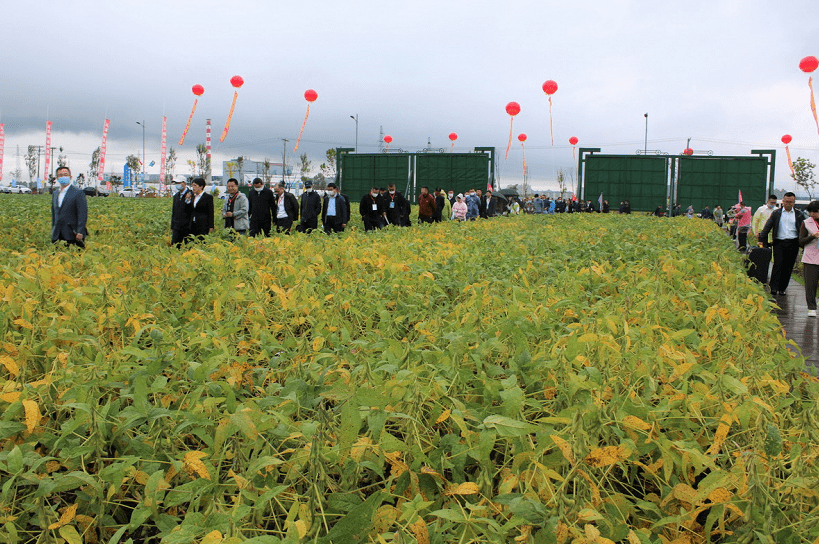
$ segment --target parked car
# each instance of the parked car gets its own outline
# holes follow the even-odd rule
[[[94,196],[105,197],[109,196],[109,192],[103,189],[91,186],[83,187],[83,192],[88,196]]]
[[[132,188],[123,188],[119,190],[118,195],[120,197],[134,197],[138,196],[138,191],[137,191]]]
[[[32,192],[30,188],[23,186],[19,186],[16,188],[18,194],[31,194]]]
[[[0,186],[0,193],[4,193],[8,194],[12,192],[11,191],[12,188],[8,186]]]

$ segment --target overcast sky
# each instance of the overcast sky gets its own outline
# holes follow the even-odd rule
[[[819,162],[819,135],[809,107],[808,76],[797,69],[801,57],[819,54],[818,0],[764,1],[760,0],[614,1],[610,0],[406,2],[328,1],[86,1],[59,2],[47,0],[33,4],[19,2],[4,6],[0,29],[0,118],[6,133],[4,184],[16,165],[16,146],[45,145],[46,117],[53,122],[52,146],[63,146],[75,174],[88,168],[91,152],[99,145],[105,117],[111,120],[106,171],[122,172],[125,155],[142,151],[142,128],[135,122],[146,120],[147,162],[157,161],[148,172],[159,173],[161,116],[168,117],[168,142],[181,153],[176,173],[185,173],[196,144],[205,142],[205,119],[214,120],[214,173],[221,173],[221,161],[241,154],[253,160],[281,161],[283,138],[288,139],[288,162],[306,110],[305,89],[318,91],[299,148],[318,166],[328,148],[355,145],[355,114],[359,115],[358,151],[377,152],[380,127],[394,139],[391,146],[413,151],[427,146],[449,148],[448,133],[457,132],[456,151],[467,151],[476,146],[496,146],[501,186],[521,181],[522,162],[518,133],[528,134],[526,158],[534,186],[553,180],[558,168],[574,174],[569,136],[578,136],[581,147],[601,147],[603,152],[632,154],[643,147],[648,112],[648,149],[679,154],[690,136],[692,149],[723,155],[748,155],[752,149],[777,148],[777,187],[791,187],[781,135],[792,134],[791,154]],[[244,77],[230,131],[222,145],[218,141],[234,92],[228,80],[235,74]],[[194,83],[205,87],[184,146],[177,145],[192,105]],[[549,78],[560,86],[553,98],[554,147],[550,143],[548,101],[540,86]],[[522,112],[514,119],[514,142],[508,160],[503,159],[509,133],[508,101],[519,101]]]

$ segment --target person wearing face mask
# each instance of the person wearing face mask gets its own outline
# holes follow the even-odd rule
[[[475,189],[470,189],[468,194],[465,199],[465,204],[467,205],[467,209],[466,220],[476,220],[479,215],[480,211],[480,199],[476,193]]]
[[[237,233],[241,235],[246,234],[249,228],[248,211],[249,206],[247,197],[238,190],[238,181],[232,177],[227,183],[227,198],[223,201],[222,214],[225,229],[232,229]]]
[[[387,192],[383,198],[386,217],[389,224],[397,226],[408,226],[404,220],[404,214],[408,204],[402,194],[396,190],[395,184],[388,184]]]
[[[212,195],[204,191],[207,182],[202,177],[198,177],[192,180],[192,191],[187,193],[185,196],[186,207],[191,215],[191,226],[190,233],[192,237],[197,237],[201,240],[207,235],[213,232],[215,220],[214,213],[214,203]]]
[[[427,185],[420,188],[422,189],[418,199],[418,217],[419,223],[433,223],[435,213],[437,208],[434,196],[430,194]]]
[[[321,197],[312,189],[312,181],[308,180],[304,182],[304,192],[301,196],[301,221],[296,231],[308,233],[318,228],[318,218],[321,214],[322,206]]]
[[[256,177],[253,181],[253,188],[248,194],[249,235],[253,237],[262,234],[267,237],[270,236],[272,221],[272,214],[275,208],[275,200],[273,192],[264,184],[261,178]]]
[[[72,185],[70,168],[63,166],[57,168],[56,174],[60,189],[53,193],[52,204],[52,219],[51,240],[53,244],[60,240],[66,241],[66,245],[74,245],[84,249],[87,235],[86,225],[87,219],[87,205],[85,193]]]
[[[298,219],[299,213],[299,206],[298,202],[293,194],[286,191],[284,182],[279,182],[274,186],[275,207],[274,211],[276,219],[276,229],[279,233],[283,232],[288,235],[292,228],[293,223]]]
[[[339,192],[336,183],[329,183],[323,200],[322,217],[322,223],[325,233],[329,234],[332,232],[343,232],[349,219],[349,205],[346,200],[346,197]]]
[[[724,212],[721,207],[722,206],[717,205],[714,209],[713,214],[715,222],[721,230],[724,222]]]
[[[453,190],[448,190],[447,193],[447,198],[450,202],[450,206],[454,205],[456,201],[456,197]],[[463,201],[463,196],[462,199]]]
[[[186,196],[190,191],[187,187],[184,176],[177,175],[174,178],[175,193],[172,199],[172,213],[171,222],[172,238],[171,243],[178,248],[185,242],[190,233],[191,217],[190,212],[186,206],[185,200]]]
[[[363,221],[364,225],[366,231],[376,230],[386,225],[386,216],[383,203],[379,192],[376,187],[372,187],[369,193],[364,195],[360,203],[359,211]]]
[[[767,202],[758,208],[754,213],[751,228],[754,238],[757,238],[776,207],[777,201],[776,195],[769,195]],[[768,237],[768,243],[770,244],[773,240],[773,234],[769,232]]]

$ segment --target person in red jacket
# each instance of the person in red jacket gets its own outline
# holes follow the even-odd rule
[[[419,197],[419,223],[433,223],[433,217],[436,211],[436,202],[434,197],[429,192],[429,188],[425,186],[421,188],[421,194]]]

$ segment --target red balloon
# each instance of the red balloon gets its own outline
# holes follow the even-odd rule
[[[386,135],[384,138],[384,141],[388,144],[392,142],[393,140],[393,139],[390,135]]]
[[[693,149],[689,148],[687,148],[684,150],[684,154],[687,155],[693,155]]]
[[[785,144],[787,145],[788,144],[792,141],[792,139],[791,135],[787,134],[786,134],[782,136],[781,141]]]
[[[318,95],[316,91],[312,89],[308,89],[304,94],[304,98],[309,102],[313,102],[317,99]]]
[[[449,134],[449,139],[454,142],[456,139],[457,141],[458,136],[455,132]]]
[[[241,76],[235,75],[230,80],[231,85],[235,87],[236,88],[240,88],[244,84],[244,80]]]
[[[577,137],[573,136],[571,138],[570,136],[569,143],[572,145],[576,145],[578,142],[579,141]]]
[[[542,89],[547,95],[551,95],[558,91],[558,86],[556,82],[552,80],[548,80],[542,84]]]
[[[804,72],[809,73],[815,71],[819,65],[819,59],[813,56],[807,56],[801,60],[799,64],[799,68]]]
[[[204,92],[204,88],[202,85],[196,84],[197,85],[193,85],[192,90],[193,94],[197,96],[201,96]]]
[[[524,142],[527,140],[527,136],[525,133],[521,133],[518,137],[518,140],[522,142]]]
[[[520,105],[516,102],[512,101],[514,102],[509,102],[506,106],[506,112],[511,116],[516,116],[521,110]]]

